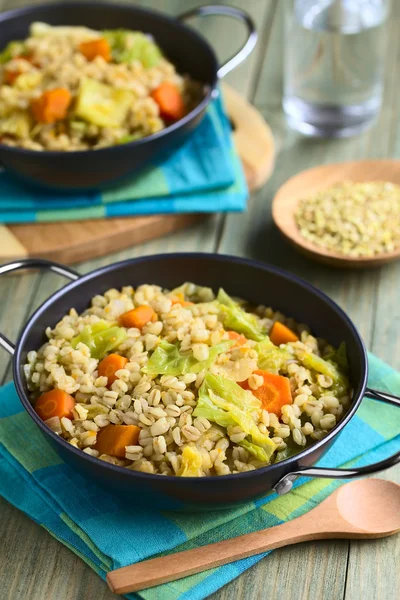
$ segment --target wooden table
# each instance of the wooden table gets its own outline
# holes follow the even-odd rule
[[[188,230],[158,241],[79,265],[81,273],[123,259],[152,253],[191,250],[214,251],[256,258],[289,269],[320,287],[346,310],[357,325],[369,349],[395,367],[400,368],[400,262],[382,269],[362,272],[332,270],[312,263],[298,255],[282,241],[272,225],[270,206],[275,191],[291,175],[305,168],[327,162],[366,158],[400,157],[400,98],[399,75],[400,53],[400,2],[396,1],[389,27],[385,98],[382,113],[374,128],[360,136],[347,140],[325,141],[306,139],[286,129],[281,109],[282,45],[282,0],[236,0],[236,4],[246,6],[258,25],[260,36],[258,47],[250,59],[226,79],[257,105],[273,128],[279,153],[274,175],[268,184],[250,199],[247,214],[214,217]],[[400,536],[381,541],[361,542],[334,541],[317,543],[276,551],[213,596],[213,600],[254,599],[287,600],[388,600],[398,596],[400,588]],[[4,501],[0,499],[0,597],[4,600],[110,600],[115,597],[103,581],[69,550],[56,541],[46,532]],[[44,274],[3,278],[0,283],[1,312],[0,330],[14,340],[25,319],[42,301],[64,283],[54,275]],[[198,25],[214,44],[221,59],[233,52],[242,33],[239,25],[219,17]],[[176,14],[198,4],[199,0],[145,0],[137,3]],[[0,380],[7,381],[12,377],[8,357],[1,353]],[[14,0],[0,0],[0,7],[4,9],[27,3]],[[400,467],[382,475],[400,482]]]

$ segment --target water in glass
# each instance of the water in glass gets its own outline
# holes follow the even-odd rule
[[[283,107],[290,125],[303,134],[326,137],[339,137],[353,135],[364,129],[374,120],[380,109],[382,96],[385,44],[385,24],[389,7],[389,0],[286,0],[287,6],[285,40],[286,40],[284,90]]]

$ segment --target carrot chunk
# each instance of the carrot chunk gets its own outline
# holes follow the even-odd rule
[[[101,56],[105,61],[110,62],[112,59],[110,46],[108,42],[105,38],[100,38],[80,43],[79,48],[80,52],[90,61],[94,60],[97,56]]]
[[[99,376],[103,376],[107,377],[109,386],[117,379],[116,372],[124,367],[127,363],[128,359],[124,357],[117,354],[111,354],[101,360],[98,366],[98,372]]]
[[[139,426],[131,425],[116,425],[110,424],[102,428],[101,428],[97,435],[97,439],[94,448],[101,454],[105,454],[121,458],[125,458],[125,446],[136,445],[138,441],[140,430]]]
[[[8,70],[4,72],[4,83],[11,86],[15,81],[17,78],[21,73],[21,71],[8,71]]]
[[[242,387],[242,388],[248,390],[262,402],[262,408],[275,414],[279,417],[281,414],[282,407],[287,404],[292,404],[293,400],[291,394],[290,383],[288,378],[261,370],[257,370],[253,373],[263,377],[263,384],[256,390],[251,389],[247,380],[238,384]]]
[[[142,329],[148,322],[153,321],[153,322],[157,319],[157,315],[151,306],[145,305],[141,305],[141,306],[122,314],[119,319],[119,323],[123,326],[128,328],[133,327],[140,329]]]
[[[235,331],[229,331],[227,332],[228,334],[229,340],[236,341],[236,344],[232,347],[234,348],[239,347],[241,346],[247,342],[247,338],[243,335]]]
[[[173,84],[167,81],[162,83],[159,87],[152,91],[151,96],[159,106],[161,117],[167,120],[176,121],[184,117],[186,111],[182,96],[178,88]]]
[[[37,122],[50,124],[65,118],[72,99],[70,92],[64,88],[56,88],[54,89],[45,91],[40,97],[32,101],[31,105],[32,113]]]
[[[75,401],[73,397],[64,391],[55,388],[41,395],[36,402],[34,408],[37,413],[42,420],[46,420],[52,417],[58,417],[60,418],[65,417],[72,418],[73,414],[72,411],[75,405]]]
[[[299,337],[290,329],[280,322],[276,321],[273,325],[269,335],[270,339],[274,344],[278,346],[282,344],[285,344],[289,342],[295,342],[299,340]]]

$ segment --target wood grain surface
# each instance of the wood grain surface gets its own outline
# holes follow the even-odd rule
[[[291,270],[320,287],[344,308],[357,325],[369,349],[396,368],[400,368],[400,263],[394,263],[380,269],[361,271],[338,271],[312,262],[300,255],[284,241],[272,223],[271,202],[278,188],[295,173],[320,164],[367,158],[400,158],[400,80],[399,75],[400,53],[400,2],[394,2],[388,32],[388,46],[384,104],[380,118],[372,129],[352,139],[327,141],[305,139],[287,129],[281,111],[283,37],[282,29],[283,0],[235,0],[252,14],[260,30],[260,41],[255,52],[247,62],[227,77],[228,82],[254,102],[272,127],[278,151],[275,170],[267,185],[252,196],[246,214],[224,216],[218,215],[187,230],[102,258],[82,263],[78,268],[82,272],[126,258],[163,251],[186,250],[217,251],[255,258]],[[277,550],[212,596],[213,600],[393,600],[400,589],[400,536],[380,541],[328,541]],[[117,600],[104,583],[88,566],[36,524],[0,499],[0,600]],[[0,330],[14,340],[28,315],[50,294],[65,283],[62,279],[50,274],[32,275],[0,279]],[[194,22],[214,44],[221,60],[233,53],[242,33],[239,25],[222,19],[207,19],[207,25]],[[176,14],[199,4],[200,0],[144,0],[140,4]],[[3,352],[0,356],[0,379],[4,382],[11,378],[10,363]],[[400,482],[400,466],[379,476]],[[16,0],[0,0],[0,6],[7,8],[26,3]]]

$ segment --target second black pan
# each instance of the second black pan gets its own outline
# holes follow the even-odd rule
[[[4,48],[8,42],[27,38],[31,22],[40,21],[55,25],[82,25],[96,29],[128,28],[151,34],[166,56],[177,68],[178,72],[190,75],[192,79],[201,82],[204,88],[204,97],[197,107],[182,119],[158,133],[131,143],[102,149],[70,152],[50,151],[43,152],[23,149],[0,144],[0,161],[7,170],[28,182],[67,192],[101,188],[136,173],[152,161],[172,152],[184,142],[200,123],[209,103],[217,91],[218,80],[243,61],[253,49],[257,38],[253,22],[244,11],[228,6],[208,6],[200,7],[174,18],[161,13],[129,5],[100,2],[66,2],[22,8],[0,14],[0,49]],[[184,22],[194,16],[223,15],[241,20],[246,26],[248,34],[245,44],[225,65],[219,66],[213,49],[205,39]]]

